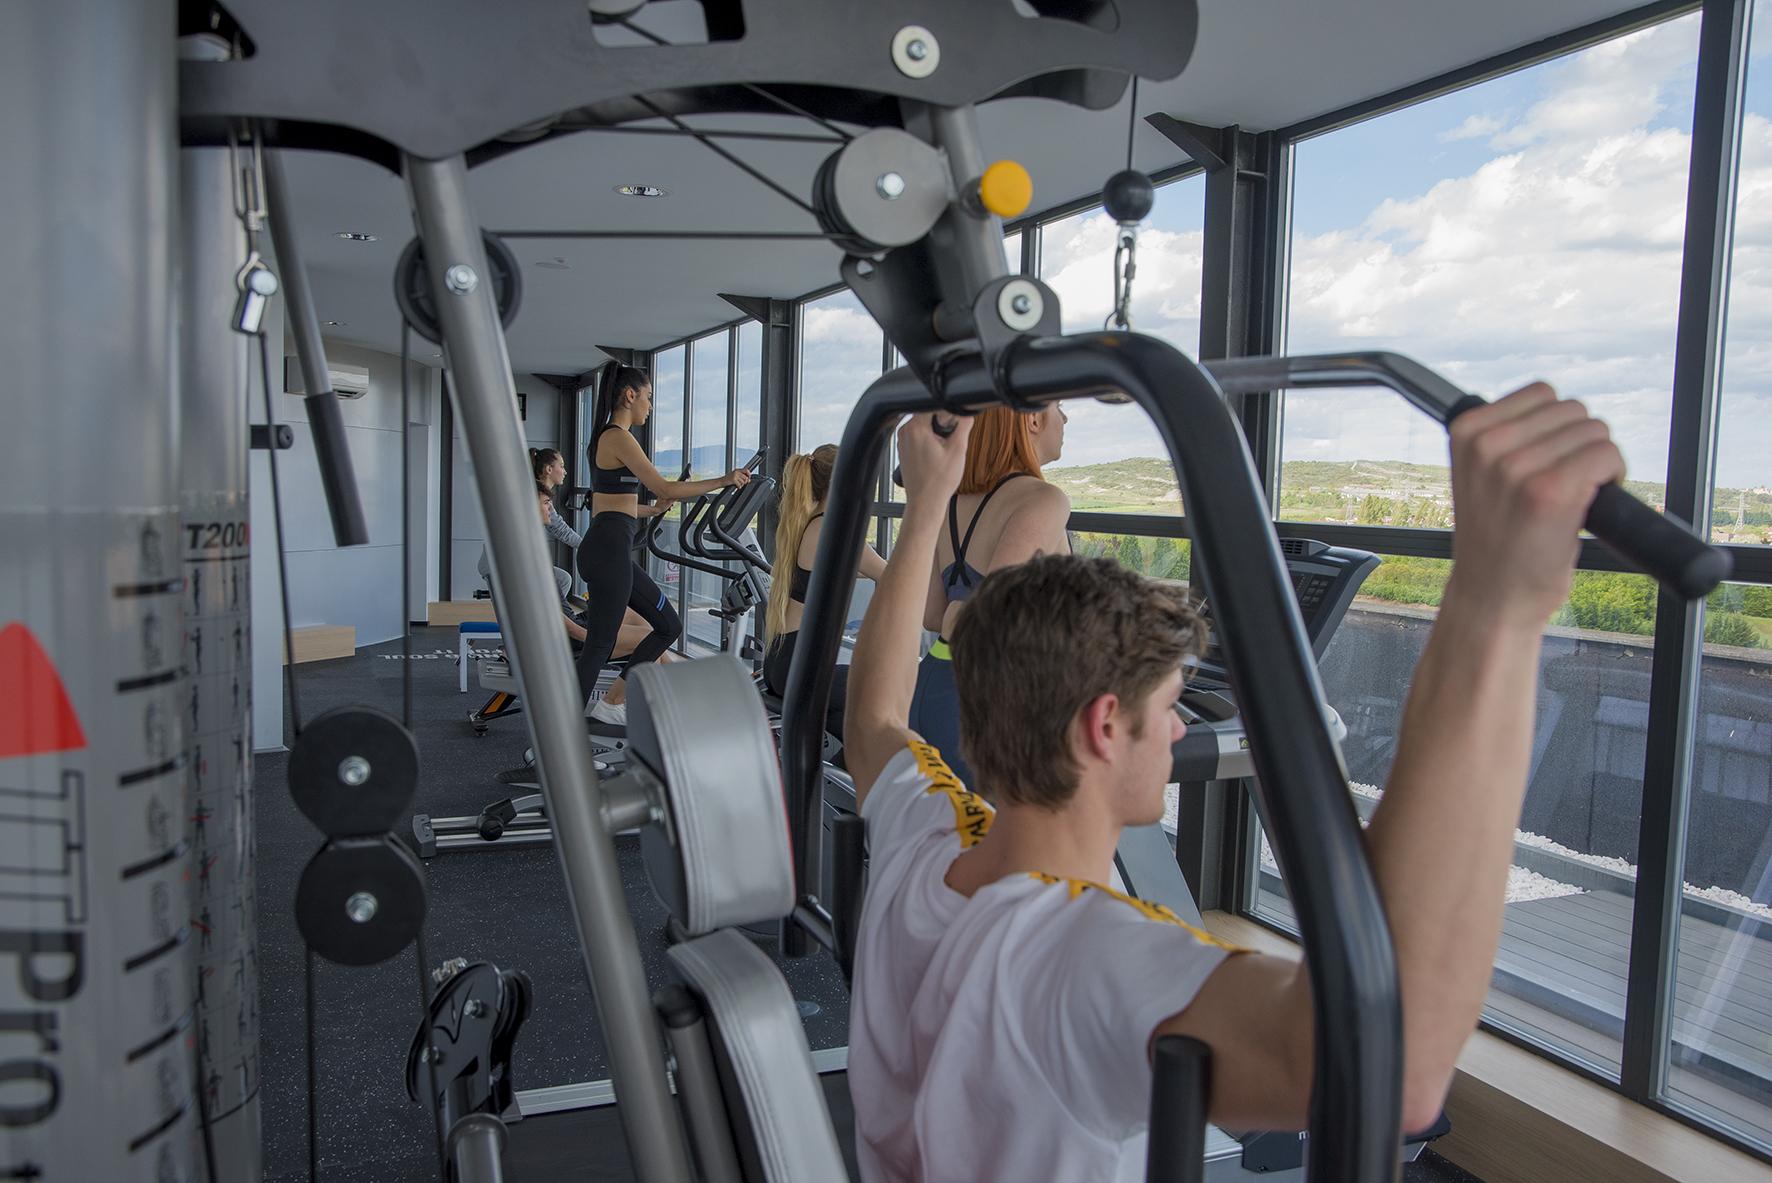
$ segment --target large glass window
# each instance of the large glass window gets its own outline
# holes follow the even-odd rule
[[[728,332],[723,331],[700,338],[691,343],[690,400],[690,463],[694,479],[713,477],[727,471],[728,379]],[[709,613],[718,608],[727,581],[711,573],[691,569],[688,574],[684,607],[688,638],[717,649],[723,642],[722,622]]]
[[[1579,572],[1569,599],[1547,629],[1541,662],[1530,770],[1507,890],[1508,906],[1486,1013],[1491,1020],[1560,1049],[1608,1076],[1619,1071],[1648,706],[1655,590],[1646,577],[1608,572]],[[1448,560],[1391,556],[1371,574],[1320,662],[1325,694],[1348,730],[1342,746],[1357,811],[1366,820],[1378,805],[1396,753],[1405,699],[1452,567]],[[1257,913],[1289,926],[1293,919],[1278,868],[1265,837],[1255,867]]]
[[[1297,145],[1288,319],[1290,352],[1393,349],[1409,353],[1473,391],[1495,397],[1533,379],[1548,379],[1608,420],[1645,492],[1658,496],[1665,471],[1698,27],[1695,14]],[[1449,524],[1444,432],[1388,392],[1330,391],[1286,396],[1280,517],[1430,526]]]
[[[651,460],[661,473],[673,478],[678,475],[684,463],[685,391],[685,347],[677,346],[657,353],[654,358],[653,383],[654,399],[649,425],[651,436]]]
[[[1178,485],[1161,439],[1142,408],[1074,399],[1065,405],[1069,416],[1063,457],[1049,469],[1050,478],[1070,495],[1074,510],[1175,514],[1181,510]],[[1192,357],[1199,349],[1204,184],[1193,176],[1159,187],[1152,212],[1139,232],[1131,317],[1135,330],[1165,338]],[[1117,226],[1099,207],[1042,226],[1039,274],[1060,296],[1064,332],[1101,330],[1113,311],[1114,256]]]
[[[1756,0],[1745,97],[1724,352],[1711,537],[1717,540],[1750,545],[1772,544],[1772,421],[1772,200],[1772,64],[1772,3]]]
[[[691,463],[693,475],[698,478],[713,476],[727,471],[728,365],[728,333],[723,331],[696,340],[693,345],[691,442],[693,455]]]
[[[1474,392],[1494,396],[1541,377],[1585,401],[1614,428],[1642,496],[1659,501],[1665,476],[1699,21],[1694,14],[1296,145],[1288,352],[1394,349],[1414,356]],[[1487,1016],[1611,1076],[1619,1073],[1644,762],[1655,592],[1643,577],[1583,571],[1544,642],[1531,770]],[[1278,517],[1394,527],[1447,528],[1452,521],[1444,431],[1389,392],[1327,391],[1286,395]],[[1446,560],[1396,558],[1375,571],[1322,663],[1325,689],[1349,729],[1344,748],[1361,813],[1369,813],[1394,757],[1403,699],[1445,583]],[[1259,872],[1261,909],[1280,907],[1272,865]]]
[[[736,394],[736,416],[733,426],[735,462],[741,464],[761,446],[762,377],[761,363],[762,325],[755,321],[748,321],[738,327]]]
[[[1686,829],[1686,851],[1677,940],[1668,1092],[1670,1099],[1764,1146],[1772,1146],[1772,586],[1725,585],[1708,601]]]
[[[684,465],[685,387],[686,348],[680,345],[655,353],[653,361],[654,403],[649,425],[651,434],[651,457],[656,468],[669,479],[676,479]],[[650,559],[649,563],[653,576],[667,594],[682,608],[679,564]],[[681,517],[681,506],[673,506],[659,532],[659,543],[672,552],[680,551],[676,526]]]
[[[838,443],[851,411],[863,392],[882,374],[883,333],[852,292],[846,288],[802,305],[799,383],[799,419],[796,448],[803,453],[824,443]]]

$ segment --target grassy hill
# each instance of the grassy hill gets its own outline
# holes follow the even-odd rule
[[[1282,466],[1279,517],[1292,521],[1446,528],[1452,523],[1448,467],[1389,461],[1355,460],[1351,461],[1286,461]],[[1048,469],[1047,478],[1067,492],[1077,512],[1180,513],[1180,495],[1169,461],[1151,457],[1136,457],[1098,464]],[[1772,487],[1724,488],[1717,491],[1714,513],[1714,536],[1720,541],[1744,544],[1772,544]],[[1658,482],[1626,481],[1629,491],[1659,509],[1665,500],[1665,486]]]

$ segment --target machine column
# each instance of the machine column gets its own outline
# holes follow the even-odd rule
[[[8,430],[0,476],[0,818],[0,1111],[0,1178],[169,1182],[202,1178],[194,1080],[193,967],[186,801],[193,683],[184,670],[175,361],[177,190],[175,7],[170,0],[71,0],[0,6],[0,172],[0,205],[11,221],[0,241],[0,410]]]
[[[197,715],[189,740],[187,835],[192,857],[192,921],[197,967],[195,1024],[200,1080],[219,1179],[260,1179],[258,1017],[250,696],[252,677],[247,395],[249,338],[234,330],[236,274],[246,258],[246,235],[234,208],[237,173],[250,156],[223,148],[188,148],[181,153],[182,257],[180,438],[181,549],[185,582],[185,658]]]

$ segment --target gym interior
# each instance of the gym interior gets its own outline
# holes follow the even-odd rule
[[[1141,333],[1177,350],[1245,445],[1228,488],[1178,460],[1194,421],[1098,372],[1099,397],[1067,397],[1064,453],[1043,474],[1069,496],[1071,547],[1227,603],[1246,563],[1290,588],[1281,640],[1309,663],[1341,774],[1334,794],[1267,792],[1290,738],[1247,708],[1293,690],[1229,619],[1203,661],[1162,824],[1124,835],[1116,865],[1126,890],[1237,946],[1302,957],[1342,1020],[1323,1032],[1309,1132],[1224,1130],[1153,1107],[1150,1179],[1772,1181],[1772,220],[1772,14],[1757,0],[1074,0],[838,0],[230,1],[72,0],[0,7],[0,210],[7,215],[0,339],[11,436],[0,472],[0,956],[0,1178],[63,1180],[859,1180],[847,1069],[852,944],[867,857],[839,746],[816,725],[875,585],[816,569],[786,693],[763,690],[764,623],[787,460],[830,442],[857,456],[826,526],[891,558],[906,506],[887,423],[904,410],[1013,402],[1029,338]],[[1332,848],[1354,862],[1396,754],[1405,700],[1454,558],[1444,390],[1495,396],[1542,377],[1608,421],[1630,468],[1624,491],[1706,542],[1723,575],[1683,591],[1622,536],[1584,536],[1571,595],[1545,632],[1526,790],[1488,998],[1434,1128],[1398,1138],[1395,1067],[1357,1050],[1396,1041],[1397,991],[1368,1008],[1340,970],[1384,913],[1326,871]],[[683,624],[669,663],[633,680],[627,727],[585,726],[545,569],[564,572],[567,613],[589,607],[571,546],[538,530],[528,447],[564,461],[550,504],[576,538],[591,527],[599,375],[613,362],[649,376],[651,414],[632,434],[667,480],[750,479],[683,498],[643,524],[634,557]],[[1261,511],[1246,553],[1202,533],[1221,501]],[[686,952],[721,937],[753,993]]]

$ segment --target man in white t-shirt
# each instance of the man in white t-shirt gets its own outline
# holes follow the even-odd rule
[[[1102,560],[1048,555],[990,575],[973,596],[951,637],[964,749],[978,784],[965,787],[907,725],[934,544],[963,467],[969,421],[944,438],[920,415],[898,433],[907,508],[854,651],[845,732],[846,758],[869,829],[870,880],[859,931],[848,1062],[863,1182],[1027,1180],[1105,1183],[1141,1179],[1154,1038],[1174,1032],[1211,1047],[1210,1121],[1237,1129],[1302,1129],[1312,1082],[1312,1012],[1306,971],[1294,961],[1238,951],[1108,887],[1120,829],[1161,819],[1184,659],[1202,643],[1203,623],[1178,593]],[[1526,777],[1542,628],[1567,595],[1581,522],[1598,486],[1622,476],[1623,462],[1604,425],[1541,384],[1460,416],[1452,428],[1456,564],[1412,685],[1388,790],[1367,831],[1367,846],[1392,928],[1404,1001],[1404,1128],[1423,1129],[1437,1116],[1459,1052],[1480,1014],[1500,930],[1504,889]]]

